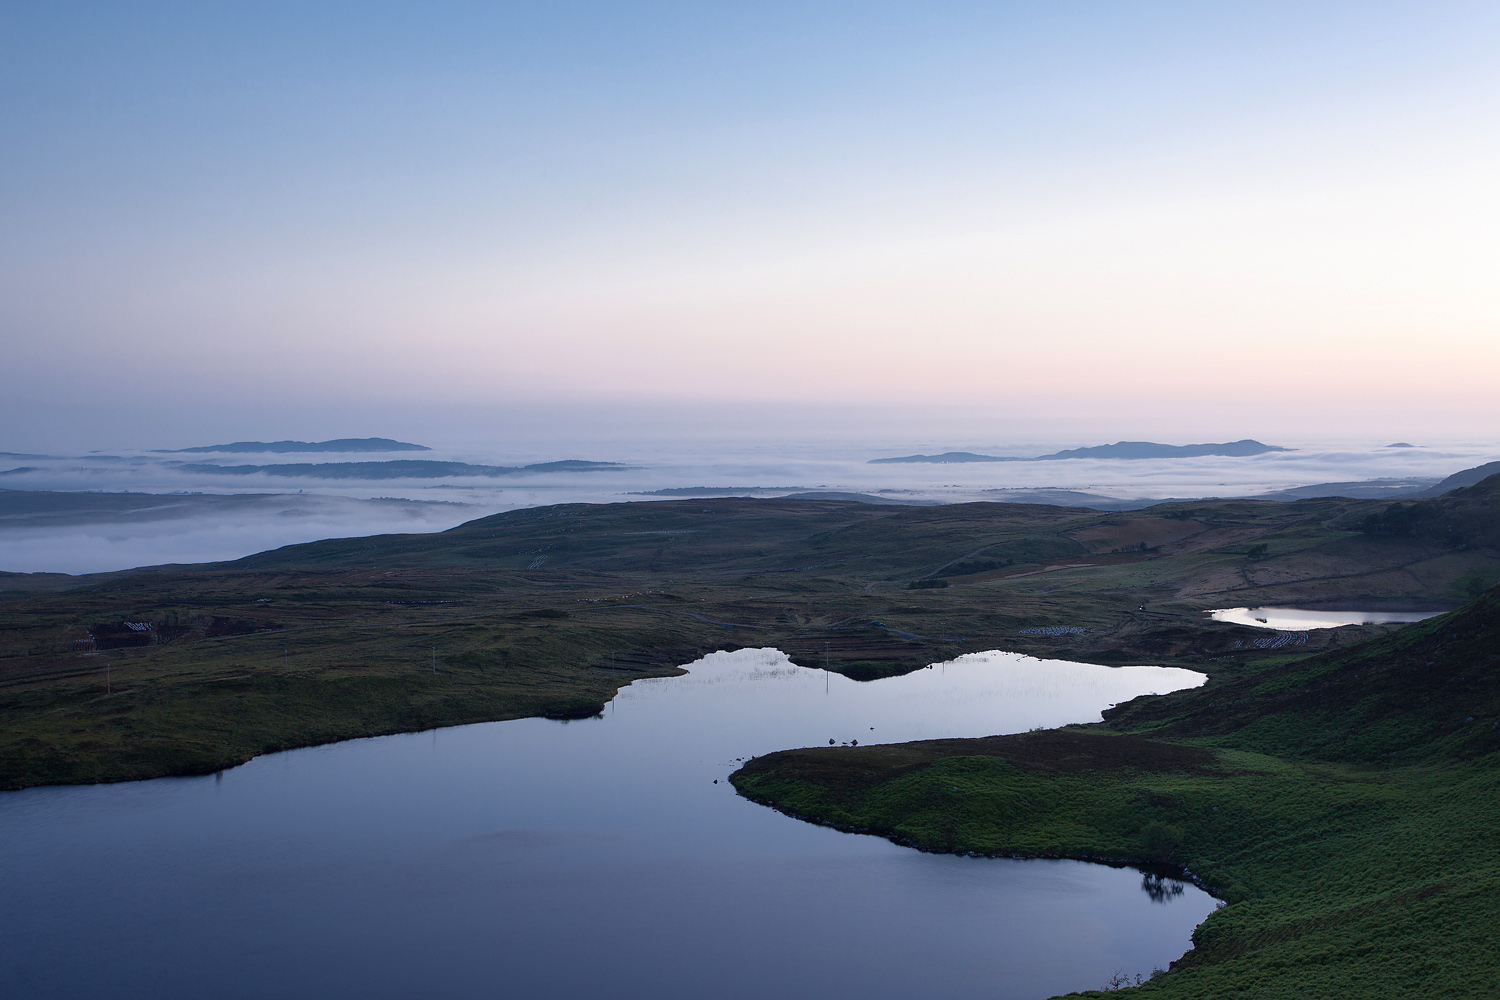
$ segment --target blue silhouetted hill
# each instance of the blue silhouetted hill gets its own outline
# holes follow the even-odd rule
[[[966,452],[950,452],[937,455],[917,455],[869,460],[869,464],[1039,461],[1092,458],[1101,459],[1144,459],[1212,456],[1245,457],[1275,452],[1286,452],[1294,449],[1268,445],[1249,438],[1235,442],[1182,445],[1169,445],[1152,442],[1122,441],[1114,444],[1070,449],[1031,458],[983,455]]]
[[[966,452],[949,452],[938,455],[914,455],[870,460],[868,464],[925,463],[959,463],[1028,461],[1028,458],[989,456]]]
[[[249,475],[258,473],[272,476],[372,480],[384,479],[468,477],[499,477],[554,472],[573,472],[615,470],[627,468],[619,463],[567,460],[533,464],[519,467],[478,465],[469,463],[417,460],[391,460],[387,461],[320,463],[286,463],[259,465],[224,466],[207,463],[186,463],[174,466],[179,470],[194,473],[224,475]]]
[[[163,448],[160,453],[347,453],[425,451],[432,450],[426,446],[384,438],[372,437],[359,439],[336,439],[319,442],[308,442],[287,440],[272,442],[246,441],[169,450]]]
[[[1294,449],[1264,444],[1251,438],[1234,442],[1185,445],[1169,445],[1151,442],[1123,441],[1113,444],[1065,450],[1038,457],[1038,461],[1045,460],[1083,458],[1144,459],[1213,456],[1244,457],[1275,452],[1286,452]]]
[[[1500,460],[1455,473],[1424,492],[1421,496],[1434,497],[1441,496],[1455,489],[1473,486],[1490,477],[1500,473]]]

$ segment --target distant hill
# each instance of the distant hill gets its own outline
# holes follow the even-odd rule
[[[1431,495],[1427,492],[1437,481],[1430,478],[1409,479],[1381,479],[1351,482],[1327,483],[1303,486],[1254,495],[1246,498],[1280,501],[1293,501],[1310,498],[1341,497],[1366,499],[1377,498],[1411,498]]]
[[[937,455],[914,455],[870,460],[867,464],[930,463],[959,463],[1027,461],[1027,459],[1014,457],[1002,457],[982,455],[966,452],[950,452]]]
[[[923,500],[907,500],[895,499],[854,492],[830,491],[807,491],[788,495],[778,499],[791,500],[826,500],[856,502],[869,504],[915,506],[935,506],[942,505],[943,501]]]
[[[647,491],[633,491],[626,495],[643,496],[695,497],[730,496],[756,496],[764,494],[782,494],[794,491],[806,491],[805,487],[795,486],[775,487],[745,486],[743,487],[684,487],[664,488]]]
[[[432,450],[425,446],[385,438],[373,437],[358,439],[337,439],[319,442],[307,442],[286,440],[274,442],[247,441],[170,450],[161,448],[158,453],[343,453],[425,451]]]
[[[1005,503],[1022,504],[1040,504],[1110,511],[1132,511],[1164,503],[1181,501],[1186,498],[1122,498],[1082,491],[1054,488],[1002,488],[982,490],[987,499]]]
[[[374,462],[313,463],[224,466],[206,463],[185,463],[175,467],[185,472],[225,475],[249,475],[259,473],[274,476],[364,480],[417,478],[482,477],[492,478],[549,472],[598,471],[627,468],[619,463],[568,460],[534,464],[521,467],[488,466],[457,462],[410,460],[393,460]]]
[[[626,495],[684,498],[736,497],[789,500],[794,499],[850,501],[873,504],[917,506],[937,506],[948,502],[941,500],[898,499],[862,493],[830,490],[810,490],[804,487],[691,487],[665,488],[649,491],[634,491]]]
[[[65,526],[90,525],[113,525],[186,519],[201,516],[256,516],[310,514],[315,513],[337,515],[400,507],[416,512],[436,507],[459,508],[469,505],[447,500],[414,500],[403,498],[359,499],[310,493],[278,493],[270,492],[223,494],[189,493],[155,494],[127,492],[82,492],[0,489],[0,533],[18,530],[53,529]]]
[[[1429,478],[1392,478],[1347,482],[1315,484],[1247,496],[1240,499],[1291,502],[1305,499],[1339,497],[1355,499],[1388,499],[1400,501],[1440,497],[1457,490],[1478,485],[1485,480],[1500,473],[1500,460],[1460,472],[1440,481]],[[1488,484],[1486,490],[1494,489],[1494,484]]]
[[[1286,452],[1294,449],[1267,445],[1249,438],[1235,442],[1176,446],[1149,442],[1123,441],[1114,444],[1065,450],[1038,457],[1036,461],[1083,458],[1143,459],[1162,458],[1214,456],[1244,457],[1274,452]]]
[[[967,452],[950,452],[937,455],[917,455],[869,460],[869,464],[922,463],[950,463],[1040,461],[1089,458],[1120,459],[1139,459],[1214,456],[1244,457],[1274,452],[1286,452],[1294,449],[1268,445],[1249,439],[1235,442],[1176,446],[1149,442],[1133,442],[1123,441],[1113,444],[1065,450],[1032,458],[981,455]]]
[[[1500,460],[1455,473],[1419,495],[1433,498],[1458,488],[1473,486],[1487,478],[1500,472]]]

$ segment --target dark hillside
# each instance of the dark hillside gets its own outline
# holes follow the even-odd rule
[[[1335,650],[1226,679],[1215,678],[1202,688],[1168,697],[1139,699],[1106,713],[1107,725],[1115,729],[1151,729],[1156,737],[1209,738],[1216,744],[1287,756],[1396,765],[1441,757],[1471,758],[1500,748],[1500,586],[1461,609],[1352,648]]]
[[[1471,486],[1455,488],[1432,500],[1394,503],[1383,509],[1352,520],[1349,525],[1367,536],[1394,538],[1405,537],[1431,540],[1460,549],[1500,547],[1500,519],[1495,516],[1500,498],[1500,474],[1493,474]]]

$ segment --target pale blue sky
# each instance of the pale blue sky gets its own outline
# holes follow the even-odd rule
[[[1500,415],[1487,387],[1500,369],[1493,241],[1497,220],[1500,7],[1490,3],[486,4],[57,4],[0,6],[0,333],[8,344],[12,415],[65,412],[85,379],[91,403],[141,415],[160,404],[226,411],[268,398],[349,406],[602,399],[879,400],[919,408],[1000,388],[1010,405],[1070,407],[1095,399],[1102,420],[1137,411],[1147,423],[1182,406],[1236,408],[1259,419],[1305,420],[1307,400],[1356,422],[1403,404],[1418,419],[1456,431]]]

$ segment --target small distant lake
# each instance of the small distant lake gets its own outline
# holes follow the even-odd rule
[[[1135,696],[1197,686],[1204,676],[1184,669],[1098,666],[986,652],[869,684],[794,665],[774,649],[705,656],[683,677],[638,681],[621,690],[602,718],[563,723],[530,719],[355,741],[267,756],[216,776],[0,793],[0,853],[6,902],[0,909],[0,995],[19,997],[613,998],[1028,999],[1104,986],[1115,972],[1149,974],[1189,949],[1191,931],[1216,905],[1195,887],[1144,879],[1141,872],[1068,861],[1025,861],[933,855],[796,821],[738,797],[725,780],[743,758],[789,747],[986,735],[1098,719],[1101,709]]]
[[[1443,610],[1347,610],[1305,609],[1282,607],[1242,607],[1212,610],[1208,612],[1214,620],[1273,629],[1298,631],[1311,629],[1332,628],[1354,624],[1407,623],[1420,621],[1445,613]]]

